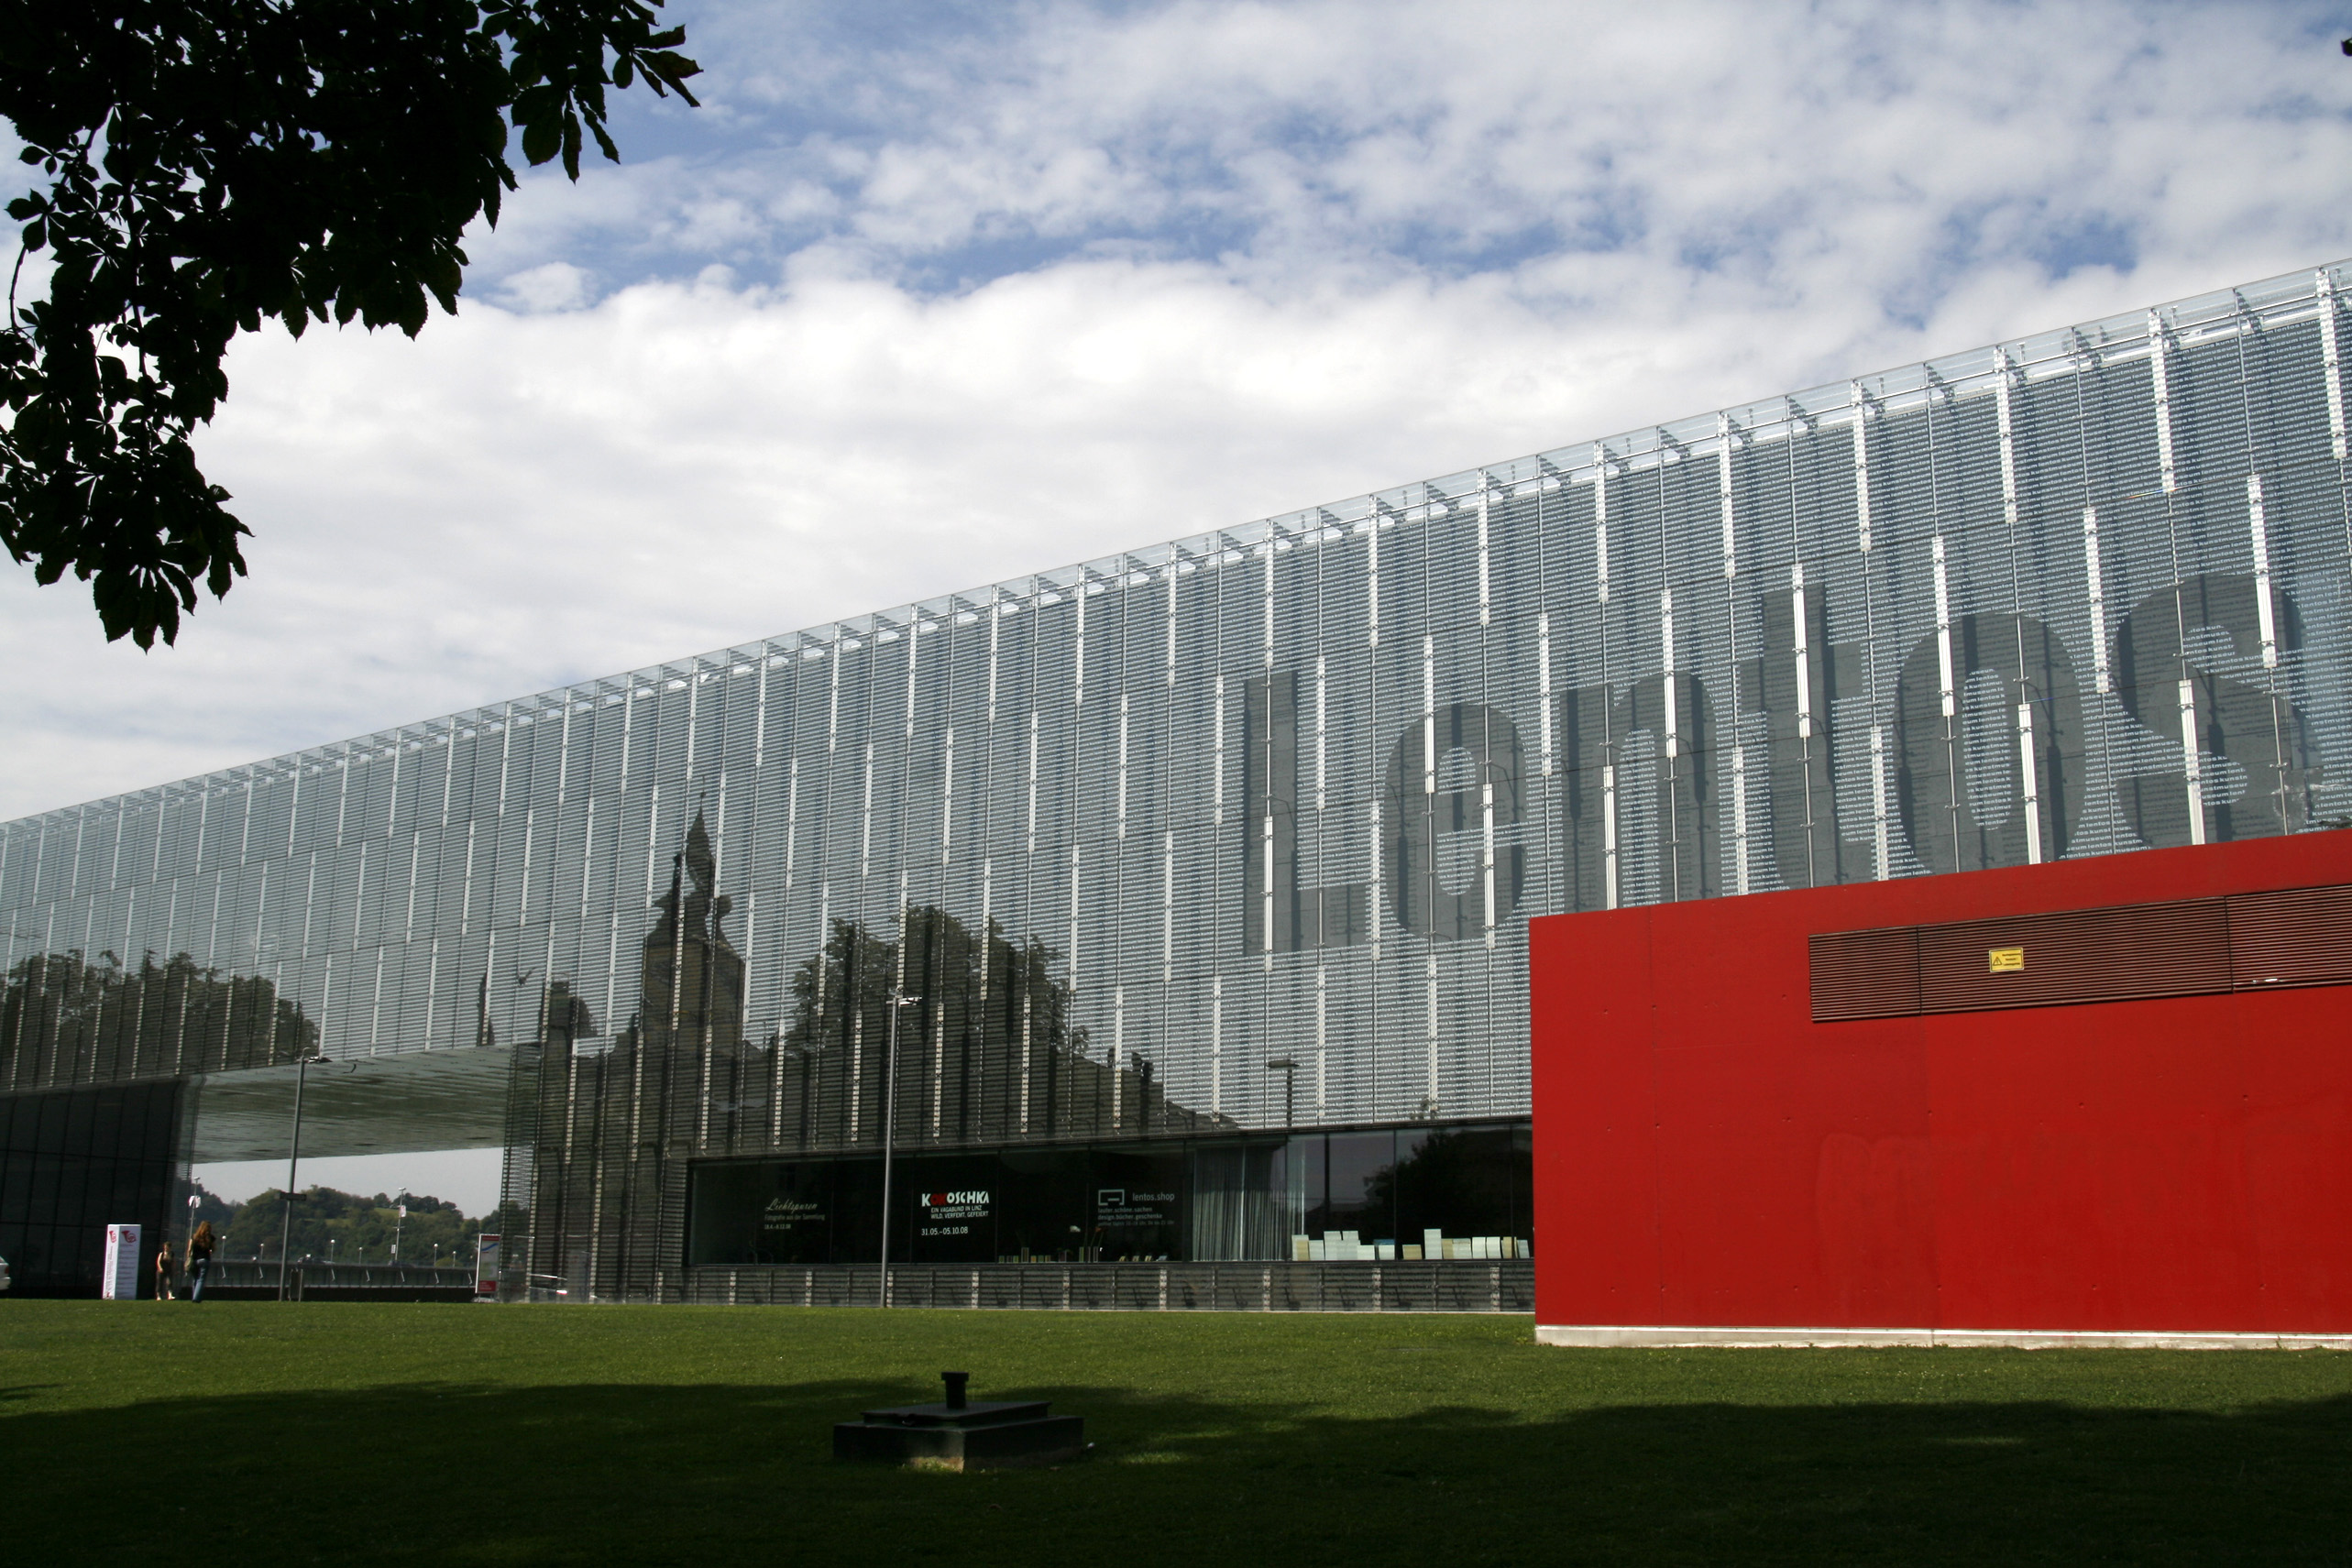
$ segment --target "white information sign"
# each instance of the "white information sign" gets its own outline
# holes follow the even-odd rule
[[[137,1298],[141,1263],[141,1224],[130,1223],[107,1225],[104,1271],[102,1278],[102,1299],[134,1299]]]

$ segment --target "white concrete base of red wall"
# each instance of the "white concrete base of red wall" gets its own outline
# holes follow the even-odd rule
[[[2352,1334],[2204,1332],[2094,1332],[1908,1328],[1856,1328],[1536,1325],[1537,1343],[1560,1346],[1681,1348],[1706,1347],[1968,1347],[2215,1350],[2352,1350]]]

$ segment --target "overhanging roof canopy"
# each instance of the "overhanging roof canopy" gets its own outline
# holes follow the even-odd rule
[[[501,1146],[511,1047],[494,1046],[406,1052],[312,1066],[305,1074],[300,1154],[305,1158]],[[285,1158],[290,1151],[297,1068],[280,1066],[203,1075],[193,1082],[193,1163]]]

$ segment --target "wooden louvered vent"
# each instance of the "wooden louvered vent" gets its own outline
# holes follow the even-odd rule
[[[2227,922],[2221,899],[2200,899],[1920,927],[1920,1012],[1933,1014],[2226,992],[2231,985]],[[2020,955],[2018,967],[1995,970],[1990,956],[1996,950]]]
[[[1920,1010],[1918,927],[1897,927],[1812,936],[1809,939],[1812,1014],[1816,1022],[1914,1014]]]
[[[2352,983],[2352,884],[1812,936],[1810,939],[1812,1018],[1826,1022],[2157,998],[2276,987]]]
[[[2338,885],[2240,895],[2228,900],[2235,986],[2243,989],[2352,982],[2352,886]]]

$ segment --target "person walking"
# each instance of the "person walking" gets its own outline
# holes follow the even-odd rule
[[[214,1233],[208,1220],[199,1223],[187,1244],[185,1269],[190,1283],[189,1300],[200,1303],[204,1298],[205,1287],[215,1243]]]
[[[155,1299],[161,1302],[174,1299],[172,1286],[173,1261],[167,1239],[154,1257],[155,1276]]]

